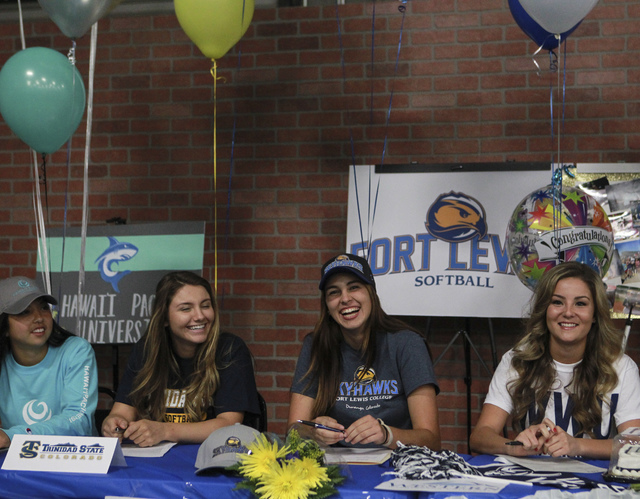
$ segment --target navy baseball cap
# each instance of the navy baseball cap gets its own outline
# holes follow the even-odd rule
[[[356,255],[345,253],[334,257],[328,261],[322,266],[321,273],[321,278],[318,289],[323,290],[329,277],[338,273],[351,273],[355,275],[363,281],[375,287],[374,277],[370,267],[366,259]]]

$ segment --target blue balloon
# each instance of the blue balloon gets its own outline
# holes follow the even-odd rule
[[[573,27],[560,35],[561,39],[559,41],[554,35],[543,28],[527,13],[518,0],[508,0],[510,10],[514,19],[523,32],[529,36],[538,46],[546,50],[552,50],[558,47],[561,42],[565,41],[568,36],[580,25],[581,21]]]

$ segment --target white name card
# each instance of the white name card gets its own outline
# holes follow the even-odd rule
[[[118,438],[44,435],[14,435],[3,464],[2,469],[7,470],[67,472],[74,473],[93,473],[106,474],[110,466],[127,466]]]

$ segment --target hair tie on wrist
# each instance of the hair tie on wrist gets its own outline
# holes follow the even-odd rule
[[[377,420],[383,429],[384,429],[386,437],[384,442],[382,445],[386,447],[390,445],[393,441],[393,434],[391,429],[386,425],[382,419],[378,418],[377,419]]]

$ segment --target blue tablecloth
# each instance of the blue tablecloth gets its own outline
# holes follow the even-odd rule
[[[199,445],[177,445],[161,458],[142,458],[126,457],[128,467],[112,467],[107,474],[93,474],[15,471],[0,470],[0,495],[3,499],[44,498],[103,498],[107,495],[165,499],[250,498],[248,491],[233,491],[240,478],[223,472],[201,476],[195,475],[195,461]],[[418,493],[375,490],[375,486],[394,477],[382,473],[393,470],[387,462],[383,465],[347,466],[343,470],[347,479],[339,488],[338,498],[403,499],[409,498],[440,499],[451,497],[452,493]],[[509,485],[496,497],[504,499],[517,499],[549,487]],[[480,466],[494,461],[494,456],[482,455],[471,458],[465,455],[471,465]],[[580,475],[598,483],[605,483],[601,473]],[[466,494],[467,499],[487,499],[487,494]],[[608,461],[589,461],[603,468],[608,468]],[[0,455],[0,463],[4,462],[5,453]]]
[[[154,499],[250,498],[248,491],[232,491],[239,478],[223,473],[207,476],[195,475],[195,461],[199,445],[176,445],[161,458],[142,458],[126,457],[128,467],[112,467],[107,474],[94,474],[15,471],[0,470],[0,496],[4,499],[61,498],[103,498],[107,495],[140,497]],[[381,474],[392,469],[387,464],[378,466],[349,466],[345,468],[347,478],[335,497],[350,498],[393,499],[418,498],[417,494],[408,494],[375,490],[376,485],[387,479]],[[0,462],[4,462],[5,452],[0,457]]]

